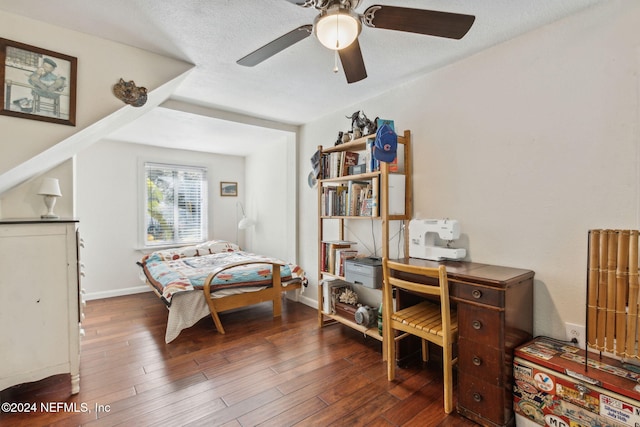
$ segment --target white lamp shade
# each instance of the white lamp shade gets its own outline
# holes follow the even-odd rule
[[[321,43],[326,47],[333,50],[340,50],[349,46],[358,36],[361,30],[361,26],[360,21],[346,10],[335,10],[318,17],[315,23],[314,28],[316,36]]]
[[[246,217],[247,216],[243,216],[243,218],[239,221],[238,226],[238,228],[242,230],[247,229],[255,225],[255,221]]]
[[[44,178],[39,190],[38,194],[41,195],[55,196],[58,197],[62,196],[60,189],[59,183],[58,179],[52,178]]]

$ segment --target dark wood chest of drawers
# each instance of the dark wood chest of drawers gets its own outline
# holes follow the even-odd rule
[[[532,338],[533,322],[533,271],[478,263],[446,261],[450,286],[450,297],[457,305],[459,330],[458,349],[458,382],[457,411],[462,415],[484,426],[515,426],[512,398],[513,388],[512,366],[514,349]],[[408,258],[404,262],[417,265],[436,266],[437,262]],[[401,296],[398,304],[402,304]]]

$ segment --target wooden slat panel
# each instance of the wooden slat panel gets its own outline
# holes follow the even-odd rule
[[[638,308],[638,244],[639,232],[631,229],[629,243],[629,293],[626,342],[625,349],[625,356],[630,357],[639,358],[636,344],[637,342]]]
[[[597,320],[596,331],[597,335],[596,340],[596,348],[599,350],[604,350],[606,330],[606,313],[608,277],[607,275],[608,243],[608,232],[603,230],[600,234],[599,253],[599,271],[598,290],[597,313]]]
[[[587,320],[587,342],[590,347],[596,347],[597,341],[596,337],[597,313],[598,291],[599,267],[599,256],[600,230],[590,230],[589,235],[588,276],[588,297]]]
[[[616,275],[617,253],[617,233],[609,229],[608,234],[607,274],[607,291],[605,341],[605,349],[609,352],[614,352],[615,324],[615,312],[616,290]]]
[[[615,328],[616,346],[615,350],[617,354],[622,354],[625,352],[626,336],[626,309],[628,290],[628,276],[629,254],[629,230],[623,230],[618,233],[617,265],[616,266],[616,286],[615,317]]]
[[[637,340],[639,313],[638,253],[639,230],[590,230],[589,235],[587,325],[587,341],[590,348],[608,352],[621,357],[638,358]]]

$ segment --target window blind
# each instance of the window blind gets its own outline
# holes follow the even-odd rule
[[[197,167],[151,163],[145,163],[145,170],[146,192],[145,205],[146,242],[147,246],[191,243],[204,241],[206,237],[206,169]]]

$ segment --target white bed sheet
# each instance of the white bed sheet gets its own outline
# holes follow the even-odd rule
[[[169,312],[165,337],[165,342],[168,343],[174,340],[180,333],[183,329],[191,327],[201,319],[211,315],[211,313],[202,290],[197,291],[183,292],[175,294],[172,299],[171,307],[169,307]],[[225,296],[247,292],[255,292],[266,288],[266,286],[250,287],[222,290],[211,294],[215,298],[220,298]]]
[[[169,312],[165,336],[165,342],[169,343],[178,337],[181,331],[194,325],[203,318],[211,315],[209,308],[203,293],[200,289],[195,291],[183,292],[178,293],[173,296],[171,306],[168,308]],[[231,288],[218,291],[212,293],[212,298],[221,298],[226,296],[249,292],[255,292],[267,288],[267,286],[256,286],[254,287]],[[282,282],[282,287],[286,288],[288,282]],[[296,283],[299,281],[295,280],[291,283]]]

